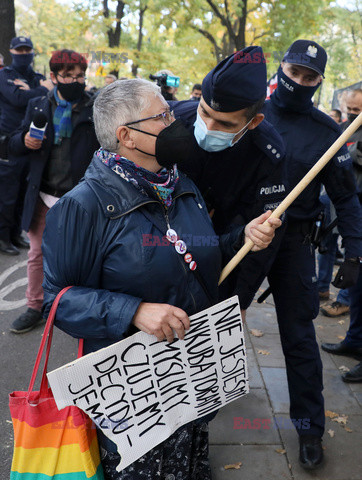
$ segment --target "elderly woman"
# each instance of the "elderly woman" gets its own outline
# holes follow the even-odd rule
[[[176,242],[177,238],[214,237],[214,231],[202,198],[193,183],[178,171],[176,165],[169,169],[162,168],[156,159],[159,135],[162,131],[163,144],[167,143],[168,131],[172,126],[171,142],[175,140],[175,133],[179,128],[157,86],[145,80],[136,79],[115,82],[102,90],[95,101],[94,112],[95,131],[101,147],[95,154],[82,182],[60,200],[48,213],[43,245],[45,281],[44,286],[46,311],[63,286],[74,285],[62,298],[57,313],[56,325],[73,337],[84,338],[85,354],[107,346],[128,336],[139,329],[162,340],[172,341],[175,333],[181,340],[189,326],[189,316],[208,307],[217,301],[217,285],[221,264],[221,250],[210,242],[198,247],[194,241],[188,245],[182,240]],[[170,437],[120,473],[115,468],[121,459],[114,444],[99,432],[102,462],[107,479],[210,479],[207,423],[194,421],[179,429]],[[244,235],[256,241],[256,249],[263,248],[269,244],[280,221],[270,220],[270,226],[261,226],[268,213],[248,224]],[[240,243],[240,229],[228,236],[229,255],[233,254],[232,245]],[[165,246],[164,236],[169,239]]]

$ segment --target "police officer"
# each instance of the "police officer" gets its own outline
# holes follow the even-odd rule
[[[28,243],[21,236],[20,222],[23,196],[26,188],[26,163],[8,155],[7,147],[10,134],[19,127],[24,117],[28,101],[32,98],[46,94],[53,86],[50,80],[45,80],[41,74],[34,72],[31,66],[34,56],[32,40],[23,36],[12,38],[10,45],[10,51],[12,58],[12,64],[0,70],[0,199],[0,252],[10,255],[16,255],[20,253],[17,247],[28,247]]]
[[[312,227],[323,206],[318,202],[322,183],[336,209],[339,229],[345,249],[345,259],[335,280],[337,288],[345,288],[354,284],[357,280],[359,268],[358,257],[362,252],[362,228],[361,211],[356,192],[356,186],[351,167],[351,159],[346,146],[343,146],[322,171],[287,210],[288,225],[279,250],[268,277],[275,302],[283,351],[285,356],[290,399],[290,414],[299,435],[300,450],[299,461],[305,469],[315,469],[323,462],[323,450],[321,444],[325,420],[322,377],[322,365],[312,320],[317,316],[319,307],[314,248],[311,242]],[[341,133],[340,127],[328,116],[312,106],[312,97],[321,84],[327,59],[326,51],[317,42],[306,40],[296,40],[287,51],[278,71],[278,86],[263,109],[266,119],[272,123],[281,135],[286,147],[286,165],[290,187],[294,187],[318,160]],[[309,424],[309,429],[301,429],[297,423],[300,419]]]
[[[321,345],[322,349],[332,354],[347,356],[362,360],[362,264],[360,264],[360,272],[357,284],[347,290],[350,300],[350,325],[345,337],[342,342],[336,343],[324,343]],[[361,204],[362,202],[362,126],[348,139],[348,148],[352,159],[354,172],[356,177],[358,191]],[[347,114],[347,121],[340,126],[344,131],[353,122],[362,111],[362,89],[357,89],[349,92],[346,100]],[[362,383],[362,361],[348,372],[342,374],[342,380],[346,382]],[[337,308],[335,302],[324,308],[330,312]]]
[[[199,102],[190,101],[170,102],[175,114],[193,134],[190,141],[186,139],[179,144],[174,141],[174,151],[168,150],[167,154],[171,162],[177,160],[179,168],[192,178],[200,190],[205,200],[213,222],[215,230],[218,234],[226,233],[235,224],[246,224],[265,211],[276,208],[286,193],[283,170],[284,166],[283,158],[284,152],[281,137],[269,123],[264,120],[264,115],[260,113],[265,99],[266,87],[266,67],[261,47],[251,46],[224,59],[202,81],[202,96]],[[267,273],[283,231],[282,227],[276,230],[275,238],[269,247],[261,252],[251,252],[227,279],[222,285],[221,297],[225,297],[232,292],[238,292],[241,307],[244,311],[249,306],[257,290]],[[187,145],[191,149],[186,152]]]

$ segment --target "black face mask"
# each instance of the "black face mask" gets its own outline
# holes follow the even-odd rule
[[[20,54],[12,54],[11,52],[12,60],[12,66],[20,73],[26,72],[27,70],[30,66],[34,58],[34,53]]]
[[[350,123],[352,123],[358,116],[358,114],[347,113],[347,118]]]
[[[131,129],[156,137],[155,155],[148,153],[136,148],[140,152],[150,156],[156,157],[158,164],[168,169],[174,165],[181,162],[189,153],[190,147],[193,141],[191,133],[186,129],[181,120],[177,119],[167,127],[162,130],[158,135],[155,135],[145,131],[130,127]]]
[[[271,98],[279,107],[298,112],[303,113],[310,111],[313,107],[312,98],[314,94],[319,87],[320,83],[314,87],[302,86],[295,82],[286,75],[284,73],[280,65],[278,71],[278,86]]]
[[[57,82],[57,89],[65,100],[71,102],[75,101],[80,99],[84,91],[85,87],[85,83],[80,83],[77,81],[68,84],[64,83]]]

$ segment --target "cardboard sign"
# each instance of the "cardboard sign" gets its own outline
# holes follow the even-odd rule
[[[181,426],[216,410],[249,392],[244,335],[238,297],[235,296],[190,317],[191,325],[183,340],[176,339],[172,343],[158,342],[155,336],[140,332],[108,347],[87,355],[49,373],[48,378],[57,405],[60,410],[69,405],[76,405],[89,415],[98,427],[115,443],[122,458],[117,468],[120,471],[165,440]]]

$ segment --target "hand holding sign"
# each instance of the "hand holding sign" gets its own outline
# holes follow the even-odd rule
[[[160,342],[166,338],[168,342],[172,342],[174,338],[174,331],[176,332],[179,339],[184,339],[185,331],[190,328],[190,322],[188,316],[182,309],[167,304],[149,303],[142,302],[139,307],[135,315],[132,323],[140,330],[152,335],[155,335]]]
[[[181,426],[216,411],[224,405],[248,393],[248,379],[246,361],[246,352],[238,298],[236,296],[192,316],[190,327],[183,340],[177,339],[172,343],[155,341],[153,336],[140,332],[108,347],[89,354],[47,374],[58,409],[70,405],[76,405],[87,413],[108,438],[116,444],[121,458],[120,464],[116,467],[119,472],[166,439]],[[178,315],[182,310],[166,305],[158,305],[166,319],[168,312]],[[157,311],[156,304],[143,304],[146,314],[142,321],[147,323],[148,316]]]

